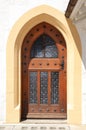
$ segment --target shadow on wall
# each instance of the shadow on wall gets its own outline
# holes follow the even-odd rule
[[[73,23],[69,20],[71,19],[67,19],[67,22],[69,26],[71,33],[73,37],[74,42],[75,41],[78,52],[81,59],[82,61],[82,45],[81,43],[80,45],[81,41],[78,31],[75,26],[75,24],[73,27]],[[77,31],[76,32],[76,33],[73,32]],[[84,63],[86,64],[86,62]],[[85,61],[86,61],[86,60],[85,59]],[[86,66],[86,65],[85,65],[85,66]]]
[[[82,46],[82,50],[83,50],[82,54],[83,56],[82,57],[83,65],[86,72],[86,25],[83,23],[79,23],[78,27],[77,27],[81,40],[82,44],[81,42]],[[84,22],[86,23],[86,19]]]
[[[83,69],[85,73],[86,71],[86,18],[85,20],[75,25],[76,27],[77,32],[78,30],[78,34],[80,38],[81,44],[81,46],[78,46],[78,42],[77,45],[76,43],[78,51],[81,58],[83,65]],[[72,34],[73,36],[73,33],[71,30]],[[75,37],[75,36],[74,35],[74,37]],[[83,50],[83,51],[82,52],[82,50]]]

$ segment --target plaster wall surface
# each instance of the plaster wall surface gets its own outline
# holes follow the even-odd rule
[[[8,37],[12,27],[15,23],[24,13],[33,8],[40,5],[45,4],[53,7],[63,12],[64,13],[68,4],[69,0],[59,0],[61,1],[55,0],[0,0],[0,122],[5,122],[6,112],[6,46]],[[74,23],[79,33],[82,45],[82,123],[85,124],[86,124],[86,44],[86,19],[80,19],[80,20]]]
[[[82,123],[85,124],[86,124],[86,19],[82,19],[76,22],[75,23],[76,28],[77,28],[81,41],[82,45]]]
[[[6,0],[0,0],[0,33],[0,61],[1,59],[0,69],[0,100],[1,98],[0,103],[0,121],[3,122],[5,121],[6,107],[6,74],[6,45],[8,37],[12,27],[19,18],[21,16],[26,12],[32,8],[33,8],[40,5],[45,4],[49,5],[60,10],[64,13],[69,0],[60,0],[60,2],[59,2],[56,0],[51,1],[47,0],[25,0],[27,1],[21,0],[10,0],[4,1]],[[86,122],[86,89],[85,85],[86,83],[86,54],[85,56],[86,50],[86,44],[85,46],[86,40],[86,19],[82,20],[81,20],[75,23],[76,26],[80,36],[82,44],[82,77],[82,120],[83,118],[82,123],[85,124]]]

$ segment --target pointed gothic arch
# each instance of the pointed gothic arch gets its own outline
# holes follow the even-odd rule
[[[16,23],[12,29],[8,38],[7,49],[7,87],[6,98],[7,96],[6,103],[7,101],[6,110],[6,122],[20,122],[21,118],[21,48],[23,40],[26,34],[36,25],[44,21],[52,25],[59,30],[62,34],[66,42],[67,48],[67,79],[68,77],[67,86],[67,122],[70,123],[79,124],[81,121],[81,58],[80,60],[81,52],[81,47],[80,40],[78,36],[77,32],[70,20],[68,22],[67,20],[63,14],[57,10],[51,7],[44,5],[35,8],[29,11],[20,18]],[[72,61],[73,64],[71,64],[71,59]],[[79,65],[76,67],[77,63]],[[78,94],[77,93],[77,88],[78,90]],[[78,96],[78,100],[77,97],[77,95]],[[71,53],[74,52],[73,54]],[[76,114],[76,119],[75,117]]]

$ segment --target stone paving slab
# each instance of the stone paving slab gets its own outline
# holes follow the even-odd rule
[[[67,125],[63,124],[12,124],[8,125],[10,124],[6,125],[8,124],[2,124],[4,125],[0,125],[0,130],[86,130],[86,125],[82,126],[84,125],[80,126],[79,126],[77,125],[78,126],[69,125],[65,124]]]
[[[62,125],[57,124],[59,125],[55,124],[26,124],[28,125],[24,124],[25,125],[22,124],[20,125],[0,125],[0,130],[70,130],[69,126],[64,125],[60,124]]]

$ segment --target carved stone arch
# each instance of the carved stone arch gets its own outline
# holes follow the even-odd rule
[[[67,84],[67,122],[69,123],[80,124],[81,122],[81,57],[81,47],[80,40],[78,36],[77,32],[74,26],[71,22],[71,21],[66,19],[64,15],[64,14],[53,8],[45,5],[41,6],[40,6],[33,9],[24,14],[15,24],[12,29],[8,38],[7,49],[7,74],[7,84],[6,91],[7,89],[6,96],[6,122],[12,123],[11,122],[17,123],[20,122],[21,118],[21,49],[22,43],[26,34],[36,25],[42,22],[46,22],[49,23],[57,28],[62,34],[66,42],[67,48],[67,79],[68,77]],[[78,94],[77,92],[78,89]],[[78,67],[77,65],[78,63]],[[78,99],[77,97],[78,95]]]

